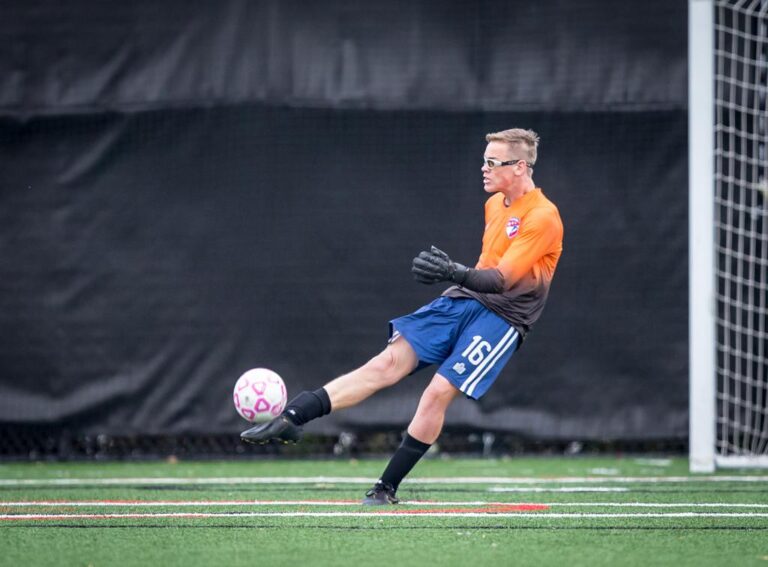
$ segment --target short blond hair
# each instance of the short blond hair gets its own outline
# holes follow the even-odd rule
[[[532,130],[528,130],[520,128],[514,128],[492,133],[486,134],[486,142],[498,141],[507,143],[514,153],[519,149],[523,151],[524,155],[519,157],[526,160],[530,166],[535,165],[537,158],[537,150],[540,138],[538,134]]]

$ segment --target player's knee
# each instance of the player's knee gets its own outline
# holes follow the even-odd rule
[[[383,386],[389,386],[394,384],[400,380],[404,375],[399,363],[398,358],[392,349],[386,349],[368,361],[366,366],[373,371],[379,383]]]
[[[453,400],[459,393],[457,389],[442,377],[436,377],[427,387],[423,393],[419,406],[419,411],[424,411],[428,413],[438,411],[444,412]]]
[[[430,415],[445,409],[446,405],[442,403],[442,399],[439,395],[428,388],[423,394],[417,409],[417,414],[425,414]]]

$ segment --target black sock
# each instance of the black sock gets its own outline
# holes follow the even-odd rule
[[[331,410],[331,402],[327,392],[323,387],[313,392],[304,391],[299,394],[288,403],[282,414],[292,421],[295,425],[300,426],[311,420],[328,414]]]
[[[391,484],[396,491],[402,480],[413,468],[430,447],[431,444],[424,443],[414,438],[407,433],[405,437],[393,456],[390,460],[380,480],[384,483]]]

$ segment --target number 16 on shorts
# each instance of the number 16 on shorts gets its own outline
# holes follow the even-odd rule
[[[479,335],[475,335],[472,339],[472,341],[469,345],[461,354],[461,356],[467,359],[472,365],[476,366],[482,362],[486,354],[490,353],[492,349],[491,344],[486,341]]]
[[[456,346],[467,344],[461,352],[455,351],[440,368],[441,375],[449,379],[451,383],[466,395],[474,399],[478,399],[489,389],[508,360],[515,351],[520,336],[514,327],[506,325],[496,337],[488,338],[478,334],[472,334],[469,343],[460,340]]]

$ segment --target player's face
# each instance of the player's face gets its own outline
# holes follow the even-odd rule
[[[513,188],[518,181],[521,173],[526,166],[521,163],[514,165],[497,166],[491,168],[484,162],[482,168],[484,190],[489,193],[505,192]],[[508,144],[498,141],[490,141],[487,146],[484,155],[484,159],[495,159],[503,162],[517,159],[521,156],[515,156],[511,155],[511,150]]]

